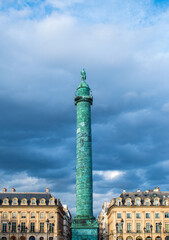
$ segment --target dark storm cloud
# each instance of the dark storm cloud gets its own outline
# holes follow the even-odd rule
[[[56,1],[43,1],[41,8],[48,5],[53,6],[53,12],[36,20],[33,16],[37,10],[32,14],[31,6],[23,5],[20,10],[15,9],[2,11],[0,19],[0,30],[1,34],[0,49],[1,56],[0,61],[0,145],[1,175],[3,180],[0,187],[15,187],[21,191],[43,191],[48,186],[62,201],[70,206],[74,214],[75,202],[75,160],[76,108],[74,104],[74,95],[80,80],[80,69],[85,66],[87,73],[87,80],[93,92],[94,102],[92,109],[92,122],[95,214],[99,211],[104,200],[108,200],[117,195],[124,189],[131,191],[141,188],[143,190],[159,185],[165,190],[169,186],[164,183],[169,180],[167,170],[168,164],[169,123],[168,74],[169,57],[168,40],[168,23],[169,13],[167,9],[165,15],[156,14],[147,19],[149,9],[148,5],[137,4],[132,1],[126,1],[129,8],[135,4],[136,15],[126,11],[126,4],[121,8],[119,3],[112,6],[111,11],[118,12],[110,18],[102,16],[104,12],[109,11],[106,3],[100,11],[100,4],[93,10],[84,7],[80,18],[78,12],[73,17],[70,7],[78,1],[63,1],[61,5]],[[84,18],[87,10],[90,20]],[[62,14],[55,9],[62,9]],[[68,13],[64,15],[65,8]]]

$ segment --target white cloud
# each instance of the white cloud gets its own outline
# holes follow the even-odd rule
[[[122,171],[93,171],[93,174],[96,175],[100,176],[104,178],[104,180],[111,180],[117,178],[118,178],[124,174],[124,172]]]

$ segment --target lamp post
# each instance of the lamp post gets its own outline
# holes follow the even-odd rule
[[[27,240],[27,232],[28,228],[26,227],[25,226],[25,230],[26,240]]]
[[[151,223],[150,227],[151,233],[151,240],[152,238],[152,233],[153,227]]]
[[[19,240],[19,235],[20,229],[21,227],[19,223],[18,228],[18,240]]]
[[[9,232],[9,240],[10,240],[10,234],[11,226],[11,222],[8,222]]]
[[[160,231],[160,239],[161,237],[161,231],[162,223],[160,221],[159,225]]]
[[[121,223],[122,231],[122,240],[123,240],[123,227],[124,221],[125,220],[121,219]]]
[[[47,240],[48,240],[48,229],[49,223],[49,219],[46,220],[47,228]]]

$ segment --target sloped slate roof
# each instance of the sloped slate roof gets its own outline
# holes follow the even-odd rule
[[[128,198],[132,198],[130,199],[134,200],[138,197],[139,197],[143,200],[147,199],[145,198],[150,198],[148,199],[152,200],[157,197],[161,200],[165,198],[165,197],[169,198],[169,192],[153,191],[150,190],[149,192],[129,192],[123,193],[119,196],[124,200]]]
[[[46,200],[46,204],[48,204],[50,198],[53,198],[53,195],[49,193],[38,193],[30,192],[32,193],[26,192],[21,193],[17,192],[4,192],[2,193],[1,191],[0,196],[0,204],[2,204],[3,200],[3,199],[7,198],[9,199],[9,203],[11,203],[13,198],[18,198],[18,203],[20,203],[23,198],[27,199],[29,205],[31,198],[36,198],[37,202],[37,204],[39,203],[40,199],[44,198]],[[56,203],[57,203],[56,199],[55,202]]]

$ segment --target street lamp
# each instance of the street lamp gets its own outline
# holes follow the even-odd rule
[[[19,223],[18,228],[18,240],[19,240],[19,235],[20,229],[21,227]]]
[[[151,231],[151,240],[152,238],[152,231],[153,227],[151,223],[150,227]]]
[[[9,240],[10,240],[10,234],[11,226],[11,222],[8,222],[9,232]]]
[[[118,223],[116,223],[116,233],[118,233]]]
[[[123,240],[123,227],[124,221],[125,220],[121,219],[122,232],[122,240]]]
[[[27,240],[27,233],[28,229],[29,228],[25,227],[25,231],[26,239]]]
[[[48,240],[48,229],[49,223],[49,219],[46,220],[47,228],[47,240]]]

